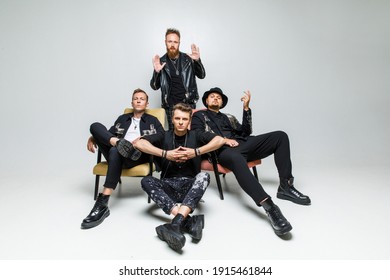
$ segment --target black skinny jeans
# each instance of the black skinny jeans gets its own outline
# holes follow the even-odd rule
[[[90,127],[90,131],[99,149],[108,162],[108,169],[104,185],[104,187],[109,188],[115,189],[120,179],[122,168],[130,168],[149,161],[149,155],[144,154],[136,161],[122,157],[119,153],[116,147],[111,146],[111,144],[104,140],[103,135],[107,135],[107,128],[100,123],[95,122]]]
[[[274,153],[274,159],[280,178],[288,179],[292,177],[292,165],[290,157],[290,148],[288,135],[282,131],[275,131],[270,133],[254,136],[250,136],[246,141],[238,140],[239,146],[234,148],[228,147],[223,147],[220,151],[218,158],[219,163],[233,172],[241,188],[254,200],[257,205],[263,200],[270,197],[264,190],[261,184],[259,183],[251,172],[247,165],[247,161],[250,161],[265,158]]]

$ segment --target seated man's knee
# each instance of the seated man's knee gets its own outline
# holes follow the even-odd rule
[[[203,186],[204,184],[206,188],[209,185],[210,181],[210,174],[209,174],[206,172],[201,172],[196,175],[195,180],[196,181],[203,183]]]
[[[274,134],[277,135],[278,138],[282,140],[288,140],[289,138],[288,139],[288,134],[286,132],[279,130],[280,131],[275,131]]]
[[[90,127],[90,133],[93,134],[99,129],[103,126],[102,124],[98,122],[95,122],[91,124]]]
[[[152,182],[154,182],[156,178],[155,178],[151,176],[145,176],[147,177],[143,177],[141,181],[141,186],[144,191],[148,192],[151,188],[151,187],[154,183]]]

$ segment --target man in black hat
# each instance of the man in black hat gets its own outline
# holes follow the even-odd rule
[[[278,206],[274,204],[270,196],[265,192],[263,188],[250,171],[246,162],[268,157],[269,155],[274,154],[275,163],[280,177],[280,183],[277,194],[277,198],[288,200],[301,205],[308,205],[312,203],[309,197],[299,192],[293,185],[292,166],[290,156],[289,137],[284,131],[276,131],[251,137],[252,129],[251,110],[249,106],[251,96],[250,91],[246,91],[240,100],[243,102],[243,117],[241,125],[234,117],[220,112],[220,109],[224,108],[228,102],[228,98],[219,87],[215,87],[204,93],[202,100],[207,109],[196,112],[193,117],[191,128],[200,130],[213,132],[227,139],[226,145],[220,148],[217,153],[219,163],[233,172],[240,186],[255,202],[259,206],[263,206],[267,214],[271,224],[276,234],[281,235],[285,234],[291,230],[292,226],[283,215]]]

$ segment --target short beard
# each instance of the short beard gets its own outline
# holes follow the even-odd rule
[[[219,111],[220,107],[219,105],[208,105],[208,108],[215,111]]]
[[[177,57],[179,54],[179,49],[175,50],[173,50],[167,49],[167,53],[169,58],[173,59]]]

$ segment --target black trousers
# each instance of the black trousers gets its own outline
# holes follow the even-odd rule
[[[136,161],[122,157],[119,153],[116,147],[111,146],[111,144],[107,141],[103,135],[107,135],[107,128],[100,123],[95,122],[90,127],[90,131],[95,140],[98,147],[107,161],[108,163],[108,169],[104,185],[104,187],[109,188],[115,189],[120,179],[121,172],[123,168],[130,168],[149,161],[149,155],[144,154]]]
[[[246,141],[238,140],[239,146],[234,148],[230,147],[223,147],[220,151],[218,158],[219,163],[233,172],[240,186],[258,205],[263,200],[270,197],[265,191],[260,183],[259,183],[251,172],[247,165],[247,161],[262,159],[274,154],[274,159],[280,178],[288,179],[292,177],[292,165],[290,157],[290,147],[288,135],[282,131],[276,131],[255,136],[250,136]]]

